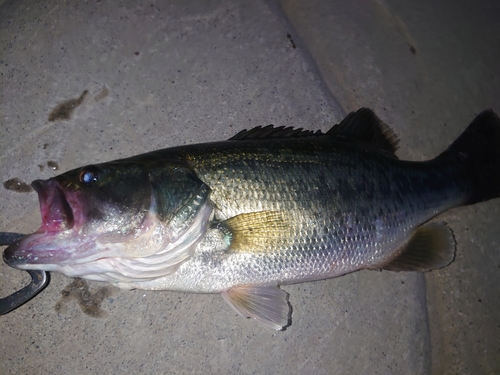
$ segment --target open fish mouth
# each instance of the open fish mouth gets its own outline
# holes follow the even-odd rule
[[[65,192],[56,180],[50,179],[48,180],[36,180],[32,182],[32,186],[38,194],[39,198],[40,208],[42,223],[38,230],[34,233],[26,236],[10,245],[3,253],[3,259],[8,265],[18,268],[26,268],[31,265],[40,265],[46,263],[51,263],[63,260],[70,255],[57,245],[61,241],[55,241],[56,238],[64,238],[70,242],[72,238],[76,237],[78,228],[84,223],[81,205],[78,200],[77,193],[73,192]]]
[[[66,195],[57,182],[53,180],[36,180],[32,182],[32,186],[39,195],[40,209],[42,220],[42,224],[38,232],[52,232],[72,229],[75,223],[75,219],[73,214],[73,210],[68,200]]]

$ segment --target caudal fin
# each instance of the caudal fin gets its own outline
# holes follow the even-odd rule
[[[500,197],[500,120],[497,114],[491,110],[485,110],[477,116],[457,140],[444,152],[438,158],[445,157],[451,159],[451,162],[456,163],[463,167],[466,179],[471,183],[466,205],[484,201],[495,198]]]

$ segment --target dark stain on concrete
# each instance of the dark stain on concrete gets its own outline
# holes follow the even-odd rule
[[[3,185],[5,189],[10,190],[21,193],[28,193],[34,190],[33,189],[30,184],[28,184],[18,178],[13,178],[3,182]]]
[[[109,90],[105,85],[100,92],[96,95],[95,95],[94,99],[95,101],[99,101],[105,98],[109,95]]]
[[[63,120],[69,120],[74,111],[78,106],[82,104],[87,94],[88,94],[88,90],[85,90],[80,96],[79,98],[71,99],[63,102],[57,105],[50,113],[48,119],[51,122]]]
[[[48,161],[47,164],[47,166],[51,169],[55,171],[59,169],[59,166],[57,162],[53,161]]]
[[[107,312],[101,308],[101,305],[104,300],[116,293],[116,288],[105,286],[101,287],[94,291],[91,291],[86,281],[82,279],[76,278],[61,291],[62,297],[56,304],[54,308],[59,313],[65,313],[67,304],[72,300],[76,300],[82,311],[87,315],[96,318],[101,318],[106,316]]]
[[[296,49],[296,47],[295,43],[292,38],[290,34],[288,33],[287,32],[287,37],[293,49]]]

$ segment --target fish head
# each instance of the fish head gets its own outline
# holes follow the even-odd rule
[[[191,225],[208,220],[209,210],[201,208],[208,197],[209,189],[187,168],[175,164],[153,165],[147,163],[125,159],[118,161],[82,167],[46,180],[36,180],[31,184],[38,194],[42,221],[39,229],[8,247],[4,252],[4,261],[11,266],[18,268],[61,272],[67,275],[114,282],[137,276],[132,273],[131,277],[122,275],[132,271],[120,270],[121,264],[140,261],[158,254],[167,249],[175,252],[176,245],[196,242],[202,232],[190,230]],[[110,281],[103,275],[109,273],[118,275]],[[196,222],[200,210],[203,211],[202,218]]]
[[[108,163],[99,165],[92,165],[73,170],[47,180],[36,180],[31,183],[38,194],[42,223],[37,231],[7,249],[4,258],[9,265],[21,266],[59,262],[86,256],[98,248],[92,246],[96,240],[112,237],[119,241],[137,230],[145,220],[151,205],[151,189],[146,170],[132,163]]]
[[[42,233],[56,234],[66,231],[83,234],[95,232],[103,234],[115,234],[124,235],[134,230],[144,221],[151,204],[152,195],[147,170],[134,163],[109,163],[98,165],[91,165],[76,169],[47,180],[36,180],[32,182],[32,186],[38,194],[42,223],[37,232]]]

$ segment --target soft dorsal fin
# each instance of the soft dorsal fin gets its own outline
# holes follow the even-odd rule
[[[399,140],[395,133],[385,124],[379,119],[371,109],[366,108],[362,108],[355,112],[352,112],[339,124],[332,127],[327,133],[327,135],[340,136],[365,142],[380,150],[382,150],[394,155],[394,153],[397,149]]]
[[[292,127],[287,127],[283,126],[275,127],[271,124],[263,127],[259,126],[253,128],[249,130],[244,129],[228,140],[241,140],[256,139],[289,138],[299,138],[312,136],[317,135],[325,135],[320,131],[303,130],[302,128],[295,129]]]

